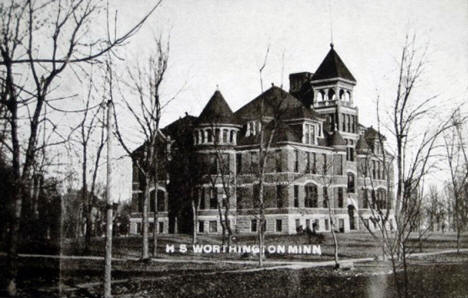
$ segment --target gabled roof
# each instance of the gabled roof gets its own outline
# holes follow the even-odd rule
[[[332,43],[330,50],[314,74],[312,78],[313,81],[318,80],[330,79],[335,78],[340,78],[348,80],[353,82],[357,82],[353,76],[334,49]]]
[[[234,113],[238,119],[249,120],[258,119],[261,113],[262,107],[262,101],[264,101],[263,111],[264,117],[273,117],[271,118],[280,117],[281,119],[306,118],[316,119],[320,117],[316,112],[306,106],[298,99],[282,89],[273,85],[272,87],[267,90]]]
[[[208,102],[198,118],[198,124],[213,124],[217,123],[230,124],[236,124],[237,122],[231,109],[224,98],[219,90],[216,90],[211,98]]]

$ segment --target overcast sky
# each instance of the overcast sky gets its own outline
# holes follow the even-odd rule
[[[394,94],[397,63],[406,33],[416,33],[418,43],[423,47],[428,44],[428,61],[421,94],[439,94],[439,98],[449,107],[463,100],[468,100],[468,0],[382,1],[372,0],[350,1],[328,0],[286,1],[166,0],[125,49],[126,63],[133,63],[151,52],[153,36],[170,35],[170,62],[162,96],[169,98],[182,88],[176,100],[169,105],[163,116],[162,124],[168,124],[186,113],[198,116],[218,85],[229,105],[235,111],[260,93],[259,70],[269,45],[270,51],[264,77],[266,88],[272,83],[289,91],[288,74],[295,72],[307,71],[314,72],[329,50],[332,26],[334,47],[357,81],[354,98],[360,110],[360,122],[366,125],[375,125],[375,100],[378,95],[384,101],[391,101]],[[130,24],[152,5],[153,1],[130,1],[123,0],[111,2],[119,9],[119,17],[122,22]],[[119,175],[123,189],[121,199],[128,198],[130,194],[130,174],[123,162]],[[127,128],[133,128],[130,121]]]

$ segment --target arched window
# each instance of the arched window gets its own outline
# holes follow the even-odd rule
[[[322,90],[320,90],[319,92],[318,90],[317,97],[317,102],[321,102],[324,101],[324,95]]]
[[[314,184],[310,183],[304,186],[305,190],[305,195],[304,206],[307,208],[317,208],[318,206],[318,197],[317,186]]]
[[[236,131],[232,130],[230,132],[230,143],[232,144],[236,143],[234,142],[235,136],[235,132]]]
[[[335,91],[333,89],[329,89],[328,94],[328,100],[335,100]]]
[[[212,130],[210,129],[208,129],[206,130],[207,134],[207,143],[209,143],[213,142],[213,137]]]
[[[350,193],[354,193],[355,191],[355,177],[353,173],[348,173],[347,176],[347,192]]]
[[[345,91],[342,89],[340,89],[339,96],[340,100],[346,100],[345,95]]]

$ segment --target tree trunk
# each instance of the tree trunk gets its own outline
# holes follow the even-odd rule
[[[113,106],[111,101],[108,102],[107,127],[107,174],[106,197],[106,230],[105,253],[104,288],[104,298],[112,297],[111,290],[112,249],[112,238],[113,216],[113,202],[112,193],[113,189],[112,180],[112,145],[113,127],[112,118],[113,114],[112,110]]]
[[[333,226],[334,226],[333,224],[331,225],[332,229],[332,233],[334,244],[334,254],[335,268],[338,268],[339,266],[338,246],[338,243],[335,231]]]
[[[229,206],[230,200],[226,199],[225,206],[225,214],[224,216],[226,229],[228,237],[227,238],[227,246],[229,247],[231,245],[232,231],[229,218],[229,210],[230,210]]]
[[[16,281],[18,270],[18,259],[17,253],[19,236],[20,228],[20,223],[22,207],[23,199],[21,190],[15,193],[13,205],[14,211],[14,217],[12,218],[9,236],[8,249],[8,254],[7,265],[8,269],[7,290],[9,296],[17,296],[17,285]],[[18,187],[17,190],[21,189],[21,187]]]
[[[223,214],[221,210],[221,204],[218,204],[218,213],[222,230],[222,246],[224,246],[226,242],[226,231],[225,222],[223,218]]]
[[[259,208],[260,226],[258,227],[259,247],[259,251],[258,255],[259,265],[261,268],[263,265],[263,257],[264,238],[265,232],[264,228],[265,222],[265,218],[263,200],[263,173],[262,171],[259,181],[260,179],[259,188]]]
[[[157,174],[155,180],[154,186],[155,184],[155,196],[154,200],[153,227],[153,257],[157,257],[158,234],[159,232],[158,229],[158,189]]]
[[[149,184],[150,180],[147,178],[145,178],[144,193],[143,203],[142,222],[143,220],[142,227],[142,259],[148,259],[149,257],[149,250],[148,231],[148,209],[150,192],[149,191]]]

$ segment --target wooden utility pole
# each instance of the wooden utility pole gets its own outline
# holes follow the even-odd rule
[[[106,197],[106,231],[105,254],[105,261],[104,284],[104,298],[112,297],[111,292],[111,269],[112,247],[112,230],[113,212],[112,205],[113,207],[112,188],[112,166],[111,162],[112,152],[113,116],[113,104],[110,99],[107,103],[107,174]]]

